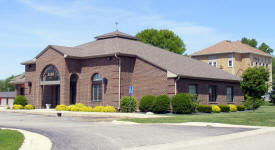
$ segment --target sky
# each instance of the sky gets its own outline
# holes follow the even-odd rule
[[[94,40],[95,36],[114,31],[116,28],[115,22],[118,22],[118,30],[133,35],[145,29],[151,28],[160,29],[168,29],[172,31],[182,39],[185,44],[187,49],[185,53],[190,54],[224,40],[239,40],[243,37],[254,38],[260,43],[264,42],[268,44],[271,48],[275,49],[275,0],[170,0],[138,0],[134,1],[128,0],[32,0],[0,0],[0,79],[4,79],[12,75],[20,74],[24,72],[24,66],[20,65],[21,62],[32,59],[48,45],[74,46]]]

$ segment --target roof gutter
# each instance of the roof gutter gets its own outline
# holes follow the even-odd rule
[[[121,61],[120,57],[117,56],[117,53],[115,53],[115,56],[118,60],[118,108],[120,111],[120,105],[121,91]]]
[[[175,79],[175,95],[176,95],[178,91],[177,88],[177,82],[180,78],[180,76],[176,76],[178,77]]]

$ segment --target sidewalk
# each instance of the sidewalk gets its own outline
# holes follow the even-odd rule
[[[24,141],[19,149],[20,150],[51,150],[52,144],[52,143],[48,137],[44,136],[43,135],[28,131],[20,129],[6,128],[2,128],[0,129],[4,129],[15,130],[21,132],[24,136]]]
[[[56,116],[58,112],[59,113],[62,113],[62,116],[67,117],[75,117],[73,116],[80,117],[98,116],[105,117],[109,117],[126,118],[153,118],[164,117],[168,117],[168,116],[152,114],[154,115],[147,115],[144,113],[127,113],[113,112],[115,113],[107,112],[81,112],[63,111],[57,111],[54,109],[43,109],[25,110],[17,110],[1,108],[0,111],[1,112],[10,112],[21,113],[32,114],[45,115],[49,115]]]

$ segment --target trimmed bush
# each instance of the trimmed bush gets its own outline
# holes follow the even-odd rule
[[[142,112],[147,112],[152,111],[153,105],[153,101],[155,100],[155,96],[151,95],[145,95],[147,96],[143,96],[140,100],[139,105],[139,110]]]
[[[246,108],[246,109],[251,110],[253,109],[253,98],[249,96],[248,97],[246,94],[245,99],[243,103]],[[255,103],[254,106],[256,110],[258,108],[263,104],[263,100],[259,98],[255,98]]]
[[[110,106],[108,105],[104,107],[104,112],[116,112],[116,108],[115,110],[114,106]]]
[[[20,96],[16,96],[16,98],[14,100],[14,104],[20,105],[24,106],[28,104],[27,102],[27,98],[26,100],[25,96],[19,95]]]
[[[220,107],[222,113],[223,112],[229,112],[230,111],[230,107],[227,105],[221,104],[217,105]]]
[[[237,105],[237,110],[240,111],[244,111],[245,110],[245,106],[241,105]]]
[[[68,111],[72,111],[70,110],[75,106],[73,105],[68,105],[70,106],[66,106],[66,110]]]
[[[57,105],[55,109],[58,111],[66,111],[67,110],[67,106],[62,104],[61,105]]]
[[[172,98],[172,103],[173,113],[178,114],[189,114],[193,112],[193,109],[194,105],[192,99],[193,99],[193,95],[192,94],[180,93],[175,95]]]
[[[92,107],[88,106],[82,106],[84,107],[80,107],[80,111],[83,112],[92,112]]]
[[[232,104],[227,105],[230,107],[230,112],[236,112],[237,110],[237,106]]]
[[[84,107],[85,105],[81,103],[76,103],[75,106],[78,107]]]
[[[131,106],[130,103],[130,96],[123,96],[120,101],[120,108],[122,112],[132,112],[136,111],[136,101],[135,97],[131,96]]]
[[[199,104],[197,107],[197,109],[199,112],[210,113],[212,112],[212,106],[210,105]]]
[[[30,110],[36,108],[32,105],[28,104],[29,105],[25,105],[24,108],[25,109]]]
[[[220,113],[221,110],[219,106],[215,105],[212,105],[212,112],[216,113]]]
[[[153,112],[156,113],[167,113],[169,111],[170,107],[170,98],[166,95],[160,95],[158,96],[157,96],[155,100],[153,102]]]
[[[93,108],[92,111],[95,112],[104,112],[104,106],[97,106]]]
[[[12,109],[23,109],[24,107],[22,105],[14,104],[12,107]]]

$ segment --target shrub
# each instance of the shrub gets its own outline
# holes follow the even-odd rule
[[[95,112],[104,112],[104,106],[97,106],[93,108],[92,111]]]
[[[57,105],[55,109],[58,111],[66,111],[67,110],[67,106],[62,104],[61,105]]]
[[[194,105],[192,99],[193,99],[193,95],[191,94],[187,94],[180,93],[175,95],[172,98],[172,103],[173,113],[178,114],[185,114],[192,113],[193,111],[193,107]]]
[[[273,106],[274,104],[269,101],[266,101],[264,100],[262,105],[265,106]]]
[[[166,95],[160,95],[158,96],[157,96],[155,100],[153,102],[153,112],[156,113],[167,113],[169,111],[170,107],[170,98]]]
[[[23,109],[23,106],[22,105],[14,104],[12,107],[12,109]]]
[[[72,111],[70,110],[76,105],[68,105],[70,106],[66,106],[66,110],[68,111]]]
[[[27,98],[26,100],[25,96],[19,95],[20,96],[16,96],[16,98],[14,100],[14,104],[20,105],[24,106],[27,105]]]
[[[219,106],[215,105],[212,105],[212,112],[216,113],[220,113],[221,110]]]
[[[81,108],[83,107],[79,107],[75,105],[71,105],[70,110],[71,111],[81,111]]]
[[[140,100],[139,105],[139,110],[142,112],[147,112],[152,111],[153,105],[153,101],[155,100],[155,96],[151,95],[145,95],[147,96],[143,96]]]
[[[25,105],[24,108],[25,109],[30,110],[36,108],[32,105],[28,104],[29,105]]]
[[[240,111],[244,111],[245,110],[245,106],[241,105],[237,105],[237,110]]]
[[[197,108],[197,109],[199,112],[210,113],[212,112],[212,106],[210,105],[199,104]]]
[[[76,103],[75,106],[78,107],[84,107],[85,105],[81,103]]]
[[[245,99],[243,103],[246,108],[246,109],[251,110],[253,109],[253,98],[249,96],[248,97],[246,94]],[[259,98],[255,98],[255,103],[254,106],[256,110],[258,108],[263,104],[263,100]]]
[[[120,108],[122,112],[134,112],[136,109],[136,101],[135,97],[132,96],[131,99],[131,106],[130,103],[130,96],[123,96],[120,101]]]
[[[227,105],[230,107],[230,111],[232,112],[236,112],[237,110],[237,106],[232,104]]]
[[[220,108],[222,113],[223,112],[229,112],[230,111],[230,107],[227,105],[220,104],[218,105]]]
[[[83,107],[79,107],[81,112],[92,112],[92,107],[88,106],[81,106]]]
[[[108,105],[104,107],[104,112],[116,112],[116,108],[115,110],[114,106],[110,106]]]

